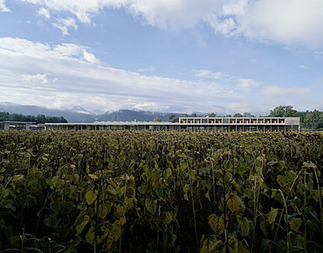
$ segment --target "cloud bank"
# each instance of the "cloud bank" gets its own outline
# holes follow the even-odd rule
[[[28,40],[17,38],[6,37],[0,39],[0,101],[41,106],[60,109],[69,108],[80,106],[88,110],[101,111],[125,109],[136,109],[157,111],[182,112],[214,112],[229,113],[249,111],[253,113],[261,113],[273,108],[282,100],[289,104],[296,104],[307,94],[311,93],[311,88],[283,88],[276,85],[270,85],[251,79],[232,76],[226,73],[216,72],[205,69],[191,71],[196,76],[195,81],[182,80],[171,78],[144,75],[139,73],[108,67],[93,54],[89,48],[70,43],[64,43],[56,45],[37,43]]]
[[[141,19],[144,24],[154,26],[164,30],[173,29],[188,29],[196,27],[201,22],[207,24],[217,33],[227,36],[242,36],[251,40],[276,43],[288,46],[300,46],[312,49],[316,49],[323,48],[323,16],[321,12],[323,9],[323,1],[315,0],[228,0],[162,0],[158,1],[144,0],[84,0],[80,1],[68,0],[18,0],[20,1],[36,5],[40,7],[38,14],[50,20],[50,12],[56,12],[69,13],[74,16],[64,20],[55,20],[51,23],[56,27],[62,30],[63,34],[68,34],[68,27],[78,29],[74,17],[80,22],[90,24],[92,18],[97,15],[106,8],[122,8],[126,9],[128,13],[137,19]],[[0,11],[5,12],[11,11],[5,6],[5,0],[0,0]]]
[[[77,105],[90,110],[116,110],[125,108],[161,111],[188,111],[199,110],[204,111],[213,110],[219,106],[228,105],[240,98],[234,91],[214,81],[191,81],[143,75],[135,72],[131,72],[106,66],[97,59],[94,54],[88,52],[89,49],[75,44],[66,44],[52,45],[32,42],[27,40],[7,37],[8,38],[0,38],[0,85],[1,90],[0,101],[37,105],[52,108],[71,108]]]

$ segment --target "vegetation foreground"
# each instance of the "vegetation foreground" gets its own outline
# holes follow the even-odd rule
[[[111,131],[58,131],[50,132],[0,131],[0,252],[218,252],[322,252],[323,236],[322,195],[323,133],[202,133]]]

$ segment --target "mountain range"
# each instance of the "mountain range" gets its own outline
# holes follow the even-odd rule
[[[47,116],[64,117],[68,122],[73,123],[91,123],[97,121],[153,121],[157,116],[163,121],[168,121],[169,117],[172,113],[152,112],[148,111],[130,110],[125,109],[117,111],[111,112],[99,113],[97,114],[86,110],[80,107],[74,107],[71,109],[66,110],[50,109],[42,107],[30,105],[22,105],[10,103],[0,103],[0,111],[3,112],[14,113],[26,115],[32,115],[36,116],[40,114]],[[184,115],[182,114],[174,113],[177,116]]]

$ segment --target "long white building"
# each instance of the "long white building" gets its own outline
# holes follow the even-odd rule
[[[106,122],[84,123],[45,123],[45,130],[74,130],[118,130],[158,130],[171,131],[175,130],[180,131],[204,131],[219,132],[242,131],[300,131],[300,117],[180,117],[178,123],[162,122]]]

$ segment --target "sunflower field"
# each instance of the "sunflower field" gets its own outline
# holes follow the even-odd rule
[[[184,252],[323,252],[323,211],[322,207],[323,187],[323,134],[318,132],[297,133],[293,132],[245,132],[215,133],[144,131],[0,131],[0,252]]]

